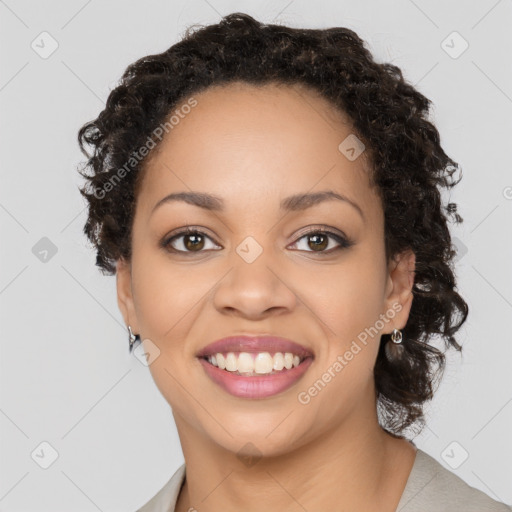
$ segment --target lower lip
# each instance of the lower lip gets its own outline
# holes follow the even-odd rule
[[[222,388],[232,395],[237,397],[254,399],[270,397],[286,390],[299,380],[309,367],[314,359],[311,356],[302,361],[299,365],[289,370],[285,370],[279,373],[268,375],[244,377],[221,369],[211,364],[203,358],[198,358],[209,377]]]

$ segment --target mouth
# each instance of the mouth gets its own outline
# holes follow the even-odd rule
[[[278,394],[289,388],[299,380],[313,362],[314,356],[312,351],[288,339],[272,337],[258,337],[236,336],[217,341],[203,348],[196,356],[207,374],[213,382],[232,395],[244,398],[264,398]]]

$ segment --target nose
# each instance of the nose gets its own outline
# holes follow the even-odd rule
[[[215,308],[223,314],[236,315],[247,319],[258,320],[271,315],[290,313],[296,307],[297,301],[296,294],[292,287],[291,279],[276,262],[269,251],[264,250],[254,261],[249,262],[237,254],[233,255],[233,264],[231,271],[227,273],[214,290],[213,301]]]

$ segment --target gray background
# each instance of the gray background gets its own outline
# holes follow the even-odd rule
[[[465,356],[451,355],[443,383],[428,411],[428,427],[414,442],[471,485],[506,503],[512,503],[512,402],[510,317],[512,306],[512,175],[510,167],[512,124],[512,1],[332,1],[278,0],[262,2],[215,0],[126,2],[90,0],[32,2],[20,0],[0,0],[0,97],[1,185],[0,189],[1,259],[0,290],[1,362],[0,431],[0,511],[134,511],[160,488],[184,460],[169,407],[156,388],[146,366],[128,352],[126,330],[115,298],[115,278],[102,276],[94,265],[94,255],[81,232],[85,217],[85,204],[77,190],[82,181],[76,169],[83,158],[75,139],[80,125],[97,116],[126,66],[143,55],[161,52],[175,42],[189,24],[215,22],[228,12],[244,11],[265,21],[312,27],[347,26],[364,38],[377,59],[398,64],[409,81],[434,102],[433,116],[448,154],[462,165],[464,177],[450,198],[458,204],[465,223],[451,229],[461,250],[458,265],[459,288],[469,304],[471,314],[460,334]],[[59,46],[50,56],[40,54],[51,50],[52,38]],[[40,466],[52,462],[52,448],[59,456],[46,470]],[[470,47],[459,55],[466,40]]]

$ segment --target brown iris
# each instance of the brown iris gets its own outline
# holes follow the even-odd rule
[[[315,240],[314,245],[310,245],[309,241],[308,244],[312,249],[321,251],[327,247],[329,239],[327,238],[329,237],[324,234],[315,234],[311,235],[307,235],[310,240],[314,239]],[[323,242],[318,242],[320,238],[323,238]]]
[[[196,233],[184,235],[184,244],[187,250],[195,251],[196,250],[201,250],[204,246],[204,237],[201,235]]]

